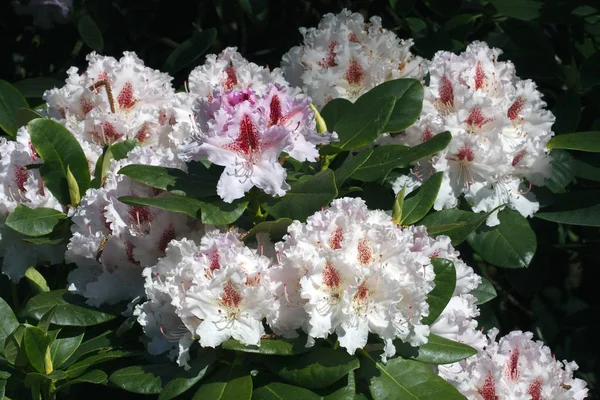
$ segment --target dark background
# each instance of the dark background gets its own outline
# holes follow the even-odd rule
[[[505,51],[504,58],[514,61],[519,77],[534,79],[557,118],[554,130],[556,134],[600,130],[600,5],[596,1],[574,0],[499,0],[491,1],[429,0],[317,1],[297,0],[100,0],[76,1],[67,22],[45,31],[35,26],[32,17],[15,15],[9,0],[0,3],[0,78],[17,84],[25,78],[44,77],[64,80],[66,69],[73,65],[84,68],[90,41],[102,37],[102,53],[117,57],[124,51],[134,51],[151,67],[161,69],[165,60],[181,43],[211,28],[216,28],[217,38],[207,51],[218,52],[226,46],[235,46],[249,60],[272,67],[278,66],[282,55],[303,39],[297,28],[315,26],[325,12],[338,12],[345,7],[369,17],[378,14],[383,20],[383,25],[403,38],[415,38],[413,52],[429,59],[438,50],[462,51],[471,40],[483,40]],[[558,359],[576,360],[580,367],[579,377],[586,379],[591,390],[589,398],[595,398],[600,355],[599,330],[600,232],[598,228],[561,225],[533,218],[530,222],[538,237],[538,252],[527,270],[497,268],[486,264],[464,244],[460,248],[466,261],[493,282],[498,292],[498,298],[482,307],[480,326],[500,328],[502,334],[514,329],[529,330],[549,344]],[[536,192],[542,204],[550,192],[583,192],[582,196],[598,196],[600,176],[579,170],[577,159],[600,168],[600,158],[590,153],[564,153],[557,165],[553,186]],[[115,390],[84,385],[72,390],[70,398],[135,397]],[[190,62],[175,73],[175,87],[181,87],[190,70],[204,61],[204,56],[195,53]],[[28,99],[32,107],[42,103],[43,87],[29,87]],[[97,28],[81,22],[94,20]],[[573,181],[565,190],[563,184]]]

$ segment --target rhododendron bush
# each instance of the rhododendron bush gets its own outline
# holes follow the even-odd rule
[[[597,344],[587,322],[598,303],[584,267],[599,259],[592,246],[598,241],[600,164],[593,154],[600,151],[597,78],[599,37],[587,28],[600,20],[595,7],[555,4],[554,13],[567,13],[591,36],[564,51],[545,53],[553,44],[539,26],[563,32],[561,22],[548,27],[537,0],[528,1],[526,12],[501,1],[461,2],[473,8],[462,14],[444,2],[391,2],[357,11],[316,7],[301,1],[292,6],[256,1],[216,2],[198,6],[210,16],[194,22],[194,33],[176,44],[147,20],[160,21],[160,12],[114,2],[116,14],[107,16],[91,2],[33,1],[13,2],[14,11],[40,32],[70,32],[78,41],[64,65],[54,59],[44,76],[0,81],[0,400],[152,396],[161,399],[581,399],[594,397]],[[268,28],[280,18],[301,34],[278,37]],[[131,30],[125,38],[114,37],[112,27],[124,17]]]

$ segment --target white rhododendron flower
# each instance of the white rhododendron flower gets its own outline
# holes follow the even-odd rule
[[[29,133],[26,127],[22,127],[18,131],[14,141],[0,137],[0,258],[3,258],[2,272],[11,278],[15,282],[20,280],[28,267],[36,265],[40,262],[59,263],[63,260],[64,246],[47,244],[37,245],[23,241],[22,235],[3,225],[7,216],[20,204],[32,208],[44,207],[64,211],[63,207],[45,186],[39,172],[39,166],[43,161],[37,154],[32,146]]]
[[[242,244],[238,230],[225,232],[210,230],[199,240],[182,239],[173,241],[168,245],[165,256],[155,266],[145,269],[147,302],[137,307],[135,312],[149,339],[149,351],[153,354],[159,354],[170,350],[173,357],[177,355],[180,365],[185,365],[189,357],[187,353],[192,338],[198,338],[201,347],[216,347],[227,339],[234,338],[245,344],[258,346],[265,331],[262,320],[277,311],[277,304],[270,290],[269,271],[273,261]]]
[[[197,97],[206,98],[213,96],[215,92],[222,93],[233,89],[238,90],[252,89],[256,93],[260,95],[264,94],[268,89],[270,84],[277,84],[281,86],[288,86],[288,82],[283,78],[282,71],[278,68],[271,70],[248,61],[239,53],[235,47],[228,47],[217,55],[213,54],[207,55],[205,63],[191,71],[188,82],[190,94]]]
[[[397,338],[416,346],[427,342],[429,327],[421,323],[421,319],[429,313],[427,295],[433,288],[434,273],[429,258],[412,251],[412,232],[396,226],[390,217],[382,211],[369,211],[362,199],[343,198],[333,201],[330,207],[309,217],[305,224],[295,221],[290,226],[283,242],[275,244],[280,266],[271,270],[273,289],[279,300],[280,311],[270,319],[269,323],[276,333],[293,336],[295,329],[302,328],[309,336],[309,344],[316,338],[325,338],[336,332],[340,344],[352,354],[367,344],[368,333],[374,333],[385,341],[385,358],[394,355],[396,350],[391,341]]]
[[[294,47],[284,55],[281,64],[286,78],[291,84],[302,88],[312,98],[316,108],[321,108],[332,99],[343,98],[353,101],[372,88],[388,80],[400,78],[412,78],[421,79],[427,71],[426,62],[420,57],[412,55],[409,49],[412,45],[412,40],[401,40],[392,32],[382,28],[380,17],[371,17],[370,22],[366,24],[362,15],[344,9],[341,13],[324,15],[317,28],[299,28],[305,40],[303,45]]]
[[[335,134],[317,134],[315,120],[308,99],[293,96],[293,90],[288,87],[270,84],[264,94],[260,95],[252,89],[230,90],[219,94],[216,90],[213,98],[199,99],[196,120],[198,130],[195,136],[182,147],[183,159],[201,160],[206,158],[213,163],[225,167],[217,186],[217,194],[227,202],[243,197],[244,193],[256,186],[269,194],[283,196],[290,186],[285,182],[286,172],[279,162],[279,156],[284,151],[300,161],[315,161],[318,155],[316,146],[323,143],[328,143],[336,138]]]
[[[456,206],[458,197],[462,195],[471,203],[475,212],[488,212],[504,204],[527,217],[531,216],[539,209],[539,204],[530,190],[531,185],[542,185],[551,172],[551,157],[547,154],[546,145],[553,134],[551,128],[555,118],[551,112],[546,109],[540,93],[532,81],[519,79],[511,62],[501,62],[497,60],[501,53],[499,49],[489,48],[484,42],[474,42],[460,55],[442,51],[435,54],[430,67],[430,84],[425,89],[423,111],[420,119],[416,124],[389,141],[412,146],[421,143],[446,130],[452,134],[452,139],[447,148],[431,158],[418,161],[413,167],[412,176],[400,178],[393,186],[397,194],[404,185],[413,188],[437,171],[444,171],[442,186],[434,206],[437,210]],[[487,220],[489,227],[499,224],[497,209]]]
[[[476,304],[478,299],[471,293],[481,284],[481,277],[474,273],[473,269],[460,259],[460,253],[453,248],[450,237],[444,236],[439,236],[435,239],[428,235],[425,226],[412,226],[406,229],[413,234],[411,251],[420,254],[426,263],[428,258],[440,258],[449,260],[453,263],[456,273],[456,284],[452,297],[438,318],[431,324],[430,328],[432,333],[451,340],[466,344],[479,350],[483,349],[486,342],[485,337],[481,331],[477,329],[477,322],[475,318],[479,316],[479,310]]]
[[[488,341],[484,350],[465,360],[452,364],[450,369],[440,365],[440,375],[455,386],[461,393],[469,399],[498,400],[498,399],[565,400],[572,399],[577,400],[584,399],[588,392],[585,381],[573,377],[573,372],[579,368],[575,362],[557,361],[551,351],[543,342],[532,340],[533,334],[529,332],[514,331],[496,341],[497,329],[492,329],[488,334]]]
[[[71,229],[73,234],[67,249],[65,260],[78,266],[69,275],[69,290],[86,297],[89,304],[97,306],[104,303],[114,304],[120,301],[133,299],[143,293],[143,278],[141,274],[142,268],[154,265],[163,254],[167,245],[172,239],[180,238],[201,228],[198,221],[183,214],[170,212],[151,207],[126,205],[117,199],[123,196],[158,197],[167,197],[171,195],[136,182],[125,176],[115,173],[124,166],[130,164],[160,165],[170,167],[184,167],[171,151],[158,152],[145,147],[137,147],[131,151],[126,159],[113,163],[108,173],[104,186],[99,189],[89,189],[82,198],[80,205],[69,212],[73,222]]]
[[[108,145],[128,139],[135,139],[143,146],[167,148],[178,143],[172,136],[172,129],[179,119],[189,119],[192,111],[183,112],[179,109],[186,106],[181,97],[176,96],[171,84],[172,77],[165,73],[149,68],[132,52],[125,52],[120,60],[110,57],[102,56],[93,52],[87,56],[88,67],[81,75],[75,67],[69,69],[65,87],[48,90],[43,96],[47,102],[49,115],[59,121],[73,133],[80,143],[89,143],[101,155],[103,145]]]

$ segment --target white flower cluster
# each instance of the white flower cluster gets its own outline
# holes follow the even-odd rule
[[[319,109],[332,99],[343,98],[353,101],[364,93],[387,80],[402,78],[413,78],[420,79],[427,73],[427,64],[422,58],[414,55],[409,50],[413,43],[411,39],[401,40],[392,32],[382,28],[380,17],[371,17],[370,22],[366,24],[362,15],[345,9],[336,15],[330,14],[324,15],[317,28],[299,28],[305,40],[303,45],[294,47],[284,55],[281,64],[286,78],[293,85],[300,87],[312,98],[315,105]]]
[[[571,399],[576,400],[584,399],[588,392],[585,381],[573,377],[573,372],[579,368],[575,362],[557,361],[549,348],[540,341],[532,340],[533,334],[529,332],[513,331],[496,342],[497,330],[493,328],[488,334],[488,339],[485,349],[476,355],[447,367],[440,366],[440,375],[455,386],[468,399],[494,400],[499,399],[523,399],[540,400],[544,399],[563,400]]]
[[[72,237],[68,245],[65,257],[67,262],[74,263],[77,267],[68,276],[70,290],[87,298],[90,305],[98,306],[105,303],[113,304],[143,295],[143,278],[141,274],[143,268],[152,266],[163,256],[167,245],[171,240],[179,238],[201,229],[199,221],[185,215],[144,206],[128,206],[117,199],[122,196],[166,197],[170,195],[134,181],[123,175],[118,175],[116,171],[128,164],[141,164],[183,168],[182,162],[172,158],[160,157],[148,147],[137,147],[130,152],[127,159],[113,163],[108,173],[104,186],[99,189],[89,189],[82,198],[81,204],[76,208],[70,210]]]
[[[225,167],[217,186],[217,193],[227,202],[243,197],[244,193],[256,186],[269,194],[283,196],[290,186],[286,183],[286,171],[279,162],[279,157],[283,151],[301,161],[315,161],[318,156],[317,145],[327,143],[337,138],[335,134],[317,134],[314,114],[310,108],[310,101],[304,96],[294,97],[296,91],[286,86],[267,84],[262,95],[250,88],[238,90],[233,89],[222,92],[215,90],[213,97],[199,99],[196,117],[198,131],[194,138],[183,146],[184,159],[200,160],[206,158],[213,163]]]
[[[154,267],[144,269],[146,294],[148,301],[136,307],[134,312],[147,335],[151,338],[148,348],[151,354],[158,354],[168,351],[173,358],[177,357],[179,365],[186,365],[189,358],[188,351],[193,338],[198,338],[201,346],[215,347],[231,337],[247,345],[260,345],[260,339],[266,333],[262,320],[276,311],[274,299],[270,290],[269,269],[273,261],[241,243],[239,231],[235,230],[223,233],[217,229],[208,231],[200,241],[185,239],[171,241],[167,248],[166,255]]]
[[[519,79],[511,62],[501,62],[497,60],[502,51],[490,48],[484,42],[474,42],[460,55],[442,51],[435,54],[430,67],[430,84],[426,87],[422,115],[418,122],[392,141],[412,146],[423,142],[443,131],[450,131],[453,137],[449,146],[434,157],[417,162],[410,176],[402,177],[395,182],[394,189],[397,194],[405,184],[409,188],[414,188],[434,172],[444,171],[444,179],[434,207],[438,209],[455,207],[459,196],[464,195],[475,212],[489,212],[502,205],[507,205],[528,218],[538,210],[539,205],[530,189],[532,184],[543,185],[551,170],[551,158],[547,155],[546,144],[553,134],[551,129],[554,119],[552,113],[544,108],[546,104],[541,99],[541,95],[532,81]],[[488,219],[487,224],[493,226],[499,223],[497,209]]]
[[[39,166],[42,162],[32,147],[28,130],[22,127],[18,131],[14,141],[0,137],[0,256],[3,260],[2,271],[15,282],[21,279],[28,267],[43,261],[53,264],[62,262],[64,251],[64,247],[48,244],[36,245],[23,241],[23,237],[10,229],[6,228],[4,224],[6,218],[20,203],[31,208],[44,207],[64,211],[57,199],[46,189],[39,172]]]
[[[335,332],[341,345],[351,354],[366,345],[369,332],[374,333],[385,341],[385,356],[392,356],[396,352],[391,340],[399,338],[413,345],[426,343],[430,328],[420,322],[428,313],[427,295],[433,288],[434,273],[429,258],[411,250],[413,232],[397,227],[389,216],[382,211],[369,211],[362,199],[342,198],[334,201],[329,208],[310,216],[305,224],[295,221],[288,229],[288,235],[275,247],[280,263],[273,273],[272,282],[284,282],[274,290],[279,300],[280,309],[278,317],[271,320],[270,325],[278,334],[289,334],[301,327],[311,338],[324,338]]]

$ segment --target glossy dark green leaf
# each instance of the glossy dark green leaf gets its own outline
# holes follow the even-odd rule
[[[303,221],[304,220],[322,207],[327,206],[338,194],[336,186],[334,172],[328,169],[318,173],[305,180],[293,183],[290,190],[280,199],[273,204],[265,207],[269,214],[276,218],[289,218]]]
[[[482,281],[480,285],[476,289],[470,292],[477,298],[477,305],[484,304],[493,299],[497,297],[497,293],[493,285],[486,278],[482,277]]]
[[[166,364],[152,364],[150,365],[142,365],[126,367],[118,370],[112,373],[109,378],[110,382],[119,388],[129,392],[143,394],[159,394],[170,379],[174,369],[177,366]]]
[[[396,98],[393,110],[382,132],[400,132],[413,125],[421,114],[423,99],[423,88],[420,82],[415,79],[397,79],[387,81],[377,86],[361,96],[355,103],[355,108],[361,109],[362,108],[376,107],[375,100],[390,97]]]
[[[499,213],[500,224],[493,227],[484,226],[469,235],[467,240],[472,248],[486,261],[496,266],[507,268],[524,268],[528,266],[536,252],[537,246],[537,239],[526,218],[516,211],[507,208]]]
[[[369,159],[358,168],[351,176],[354,179],[369,182],[375,181],[385,177],[392,169],[396,168],[407,167],[412,163],[423,158],[430,156],[444,149],[450,141],[452,136],[449,132],[443,132],[424,142],[412,148],[400,145],[390,145],[380,146],[374,149]]]
[[[0,79],[0,130],[4,131],[11,136],[15,136],[19,126],[16,116],[19,109],[24,108],[28,108],[29,106],[22,94],[12,85],[5,81]]]
[[[334,171],[336,183],[339,190],[347,179],[351,177],[357,169],[361,167],[370,157],[373,153],[373,150],[369,149],[366,149],[361,151],[356,154],[350,154],[339,168]]]
[[[337,123],[341,120],[343,116],[351,110],[354,104],[348,100],[341,98],[337,98],[327,103],[320,112],[321,116],[325,120],[327,127],[328,131],[333,132],[335,131]]]
[[[441,235],[445,235],[450,237],[452,241],[452,245],[456,246],[466,240],[469,234],[477,229],[488,217],[489,213],[476,213],[460,210],[452,209],[448,209],[435,212],[430,214],[419,222],[426,227],[430,235],[435,237]]]
[[[454,292],[456,284],[456,271],[454,265],[450,260],[438,258],[432,258],[431,262],[433,266],[435,274],[435,286],[432,291],[428,293],[427,300],[429,307],[429,315],[423,318],[422,323],[426,325],[431,325],[437,319],[449,302]]]
[[[49,336],[51,336],[51,332],[48,332],[51,324],[51,320],[56,310],[56,306],[52,306],[39,320],[37,326],[37,328],[41,329],[43,332]],[[52,336],[54,337],[57,335],[55,334]]]
[[[209,168],[204,167],[201,163],[190,163],[188,173],[176,168],[170,168],[137,164],[127,165],[118,172],[136,181],[158,189],[169,191],[177,195],[181,195],[196,198],[202,198],[217,195],[216,190],[217,184],[223,169],[214,165]]]
[[[313,400],[323,400],[323,397],[304,388],[279,382],[273,382],[255,389],[252,395],[252,400],[285,400],[290,399]]]
[[[25,325],[18,325],[14,331],[5,338],[3,352],[4,356],[9,363],[16,366],[24,366],[28,364],[28,360],[26,354],[23,342],[23,338],[26,327]]]
[[[65,366],[69,366],[73,364],[84,356],[96,352],[101,351],[105,351],[113,349],[113,341],[115,334],[113,330],[108,330],[82,342],[71,357],[65,362]]]
[[[58,337],[51,343],[50,347],[52,362],[55,368],[60,368],[75,352],[81,343],[84,335],[84,331],[79,329],[71,331],[62,330]]]
[[[100,53],[104,50],[104,41],[102,33],[93,18],[89,14],[85,14],[78,20],[77,24],[77,28],[80,36],[83,41],[93,50]]]
[[[82,383],[103,384],[107,379],[107,375],[103,370],[96,369],[87,372],[87,373],[69,381],[57,387],[57,391],[63,390],[67,389],[73,385]]]
[[[38,294],[29,300],[21,312],[22,314],[34,319],[39,319],[52,307],[57,306],[54,314],[51,320],[53,324],[61,326],[90,326],[109,321],[117,317],[120,313],[118,310],[93,308],[85,304],[85,299],[79,296],[69,293],[66,289],[62,289]]]
[[[311,389],[317,389],[324,388],[336,382],[346,375],[360,366],[359,360],[355,356],[349,355],[345,349],[320,348],[301,355],[290,358],[288,357],[276,357],[270,358],[265,361],[270,369],[282,378],[292,384]]]
[[[48,371],[44,370],[46,366],[45,362],[46,354],[49,350],[50,340],[49,338],[42,329],[35,327],[27,327],[24,332],[23,337],[23,343],[27,357],[30,363],[39,373],[44,374]]]
[[[196,33],[191,37],[182,43],[168,56],[163,65],[162,70],[171,74],[174,74],[193,63],[203,54],[205,53],[215,40],[217,35],[216,29],[211,28],[204,31]]]
[[[443,176],[443,172],[438,172],[434,174],[422,184],[415,194],[404,200],[403,204],[401,224],[404,225],[411,225],[421,220],[429,211],[433,206],[441,186]]]
[[[4,344],[7,337],[12,334],[19,325],[19,324],[15,315],[8,303],[0,297],[0,321],[2,321],[0,324],[0,354],[3,354]]]
[[[335,130],[338,135],[339,141],[333,144],[343,150],[350,150],[365,146],[373,142],[384,131],[393,109],[396,101],[394,97],[375,98],[367,107],[364,103],[359,104],[355,103],[350,111],[343,116],[335,125]]]
[[[104,351],[81,359],[67,368],[65,372],[69,378],[75,378],[80,376],[86,372],[91,367],[98,364],[122,358],[134,356],[140,354],[136,352],[115,350]],[[136,368],[135,366],[130,368]]]
[[[256,233],[267,233],[272,241],[278,241],[287,233],[287,229],[293,220],[289,218],[280,218],[273,221],[268,221],[262,222],[254,226],[244,237],[244,241],[247,242],[252,240],[256,238]]]
[[[44,118],[44,116],[37,112],[28,108],[19,108],[16,113],[17,126],[21,127],[27,125],[29,122],[37,118]]]
[[[576,150],[588,152],[600,152],[600,131],[592,131],[588,132],[581,132],[558,135],[551,138],[547,145],[548,148],[555,149],[559,149]]]
[[[251,400],[253,389],[253,383],[251,375],[247,372],[236,366],[226,368],[222,368],[206,382],[202,384],[194,395],[192,400],[214,399],[215,400]]]
[[[37,77],[35,78],[30,78],[15,82],[14,85],[22,94],[26,98],[42,98],[44,92],[48,90],[56,87],[60,87],[64,86],[64,82],[57,79],[45,77]]]
[[[261,339],[261,346],[247,345],[243,344],[237,340],[233,339],[229,339],[222,343],[221,347],[226,350],[231,350],[249,353],[253,353],[267,355],[272,355],[289,356],[304,353],[310,351],[306,346],[306,336],[300,336],[299,338],[291,339],[277,338],[279,339]]]
[[[534,0],[491,0],[491,4],[495,7],[499,14],[524,21],[530,21],[539,17],[543,2]]]
[[[64,205],[70,204],[70,197],[67,179],[67,167],[69,167],[78,185],[79,193],[84,193],[90,186],[90,175],[88,161],[78,141],[69,131],[56,121],[45,119],[35,119],[28,124],[32,144],[44,162],[39,170],[46,186],[58,199]]]
[[[361,375],[369,381],[369,392],[374,399],[405,400],[437,400],[442,399],[446,400],[463,399],[465,398],[450,384],[436,374],[427,364],[399,357],[390,360],[385,364],[375,360],[379,356],[371,353],[361,359]]]
[[[439,364],[446,364],[456,362],[467,358],[476,354],[477,350],[465,344],[456,342],[434,334],[430,334],[427,343],[420,346],[414,347],[407,343],[396,340],[394,342],[398,355],[404,358],[411,359],[425,363],[438,365]]]
[[[551,165],[552,163],[552,168],[550,176],[545,179],[545,186],[553,192],[556,193],[560,193],[564,192],[566,187],[573,181],[576,173],[575,161],[568,151],[556,149],[557,150],[552,150],[550,154],[552,158]]]
[[[574,225],[600,227],[600,204],[563,211],[545,212],[538,212],[534,217],[553,222]]]
[[[581,178],[597,182],[600,182],[600,169],[598,167],[579,160],[574,160],[575,172],[575,176]]]
[[[238,0],[239,5],[244,12],[254,24],[260,25],[264,24],[267,20],[268,16],[268,7],[269,3],[268,0]]]
[[[37,237],[50,234],[58,223],[63,219],[66,218],[66,214],[51,208],[30,208],[20,203],[6,219],[5,224],[12,229],[26,236]]]
[[[182,371],[172,380],[168,383],[166,385],[159,395],[158,400],[171,400],[184,393],[198,382],[204,378],[216,359],[216,354],[213,350],[209,352],[206,352],[190,362],[190,369],[186,371]]]

